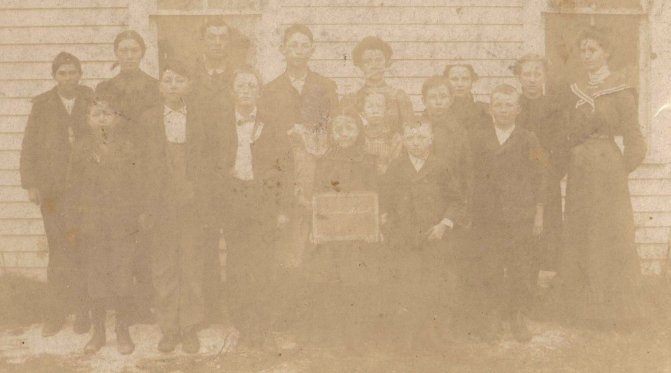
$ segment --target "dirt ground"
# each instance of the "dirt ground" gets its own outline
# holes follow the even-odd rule
[[[533,340],[527,344],[520,344],[507,338],[493,346],[481,343],[467,342],[446,346],[443,353],[406,356],[394,356],[380,352],[361,357],[336,355],[327,351],[303,348],[263,354],[259,352],[238,350],[219,352],[230,329],[217,326],[201,331],[202,349],[199,355],[187,355],[179,351],[164,355],[155,350],[160,334],[156,326],[142,325],[132,327],[131,332],[137,344],[137,350],[130,356],[121,356],[116,351],[113,333],[109,333],[107,346],[95,356],[83,355],[82,350],[88,335],[76,335],[68,327],[55,337],[41,338],[39,325],[0,332],[0,371],[5,372],[234,372],[274,373],[295,372],[549,372],[671,372],[671,329],[655,326],[626,335],[563,328],[551,323],[532,322]]]
[[[113,328],[113,316],[108,319],[108,344],[98,354],[91,356],[83,355],[82,348],[90,336],[74,334],[68,324],[56,337],[42,338],[38,315],[42,289],[36,284],[11,281],[10,285],[0,277],[0,372],[174,372],[297,373],[383,372],[387,373],[426,372],[660,372],[671,372],[671,327],[669,307],[657,307],[658,316],[653,323],[628,334],[569,328],[547,321],[532,321],[530,325],[535,337],[529,344],[518,344],[507,335],[499,344],[491,345],[465,340],[446,345],[440,353],[407,355],[391,354],[382,349],[376,349],[364,356],[348,356],[306,346],[266,353],[236,349],[222,352],[222,346],[232,332],[231,328],[216,325],[201,331],[202,350],[198,355],[187,355],[178,350],[170,354],[162,354],[155,350],[160,334],[158,327],[151,325],[139,325],[131,327],[131,333],[137,345],[136,351],[131,356],[121,356],[116,352]],[[659,299],[668,299],[668,290],[655,289]],[[540,310],[540,314],[547,314],[549,310]]]

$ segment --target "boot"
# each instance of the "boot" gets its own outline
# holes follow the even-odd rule
[[[165,353],[169,353],[174,351],[177,346],[180,342],[180,338],[178,333],[174,332],[164,332],[157,346],[158,351]]]
[[[192,354],[197,353],[200,349],[200,341],[195,327],[190,327],[182,333],[182,350],[186,353]]]
[[[130,335],[128,326],[126,322],[117,318],[117,321],[115,330],[117,342],[117,349],[120,354],[124,355],[128,355],[132,353],[135,349],[135,345]]]
[[[105,317],[106,313],[104,308],[100,309],[94,309],[92,312],[93,321],[92,319],[93,329],[93,333],[90,339],[87,343],[84,348],[85,353],[89,354],[93,354],[99,351],[106,343],[105,321]]]
[[[42,327],[41,333],[42,337],[50,337],[56,335],[62,328],[65,322],[65,318],[57,318],[45,321]]]

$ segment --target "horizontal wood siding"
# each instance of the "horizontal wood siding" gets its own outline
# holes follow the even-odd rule
[[[352,65],[351,51],[357,41],[368,35],[376,35],[389,42],[394,50],[393,63],[388,72],[389,82],[409,93],[417,112],[423,109],[419,93],[424,79],[443,72],[445,65],[453,63],[470,63],[481,76],[474,89],[477,100],[488,101],[487,95],[495,85],[505,82],[516,84],[511,68],[516,58],[523,53],[525,0],[424,0],[420,2],[407,0],[278,0],[279,19],[268,17],[278,24],[263,27],[278,27],[261,34],[274,39],[273,43],[258,41],[266,50],[258,66],[263,70],[276,70],[281,59],[277,47],[282,29],[293,23],[307,23],[315,35],[317,47],[312,64],[313,69],[335,79],[341,95],[355,91],[361,84],[360,71]],[[68,51],[78,56],[83,62],[84,84],[92,86],[114,74],[111,68],[114,59],[112,45],[114,36],[129,25],[129,0],[0,0],[0,269],[43,278],[48,257],[46,240],[39,208],[29,202],[25,191],[20,187],[19,160],[22,137],[31,104],[30,98],[52,87],[51,60],[59,51]],[[645,164],[631,174],[630,186],[642,267],[645,272],[658,272],[663,268],[668,251],[669,228],[671,224],[671,170],[667,165]]]
[[[60,51],[67,51],[81,59],[84,76],[83,83],[92,87],[100,81],[110,77],[115,73],[111,68],[114,59],[112,42],[116,34],[127,27],[129,17],[128,10],[129,0],[3,0],[0,4],[0,271],[15,272],[44,279],[48,257],[46,240],[39,207],[28,202],[26,192],[20,187],[19,160],[23,132],[31,106],[30,99],[54,86],[51,75],[51,61]]]

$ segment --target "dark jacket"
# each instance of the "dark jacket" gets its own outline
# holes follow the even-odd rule
[[[334,81],[311,71],[308,72],[303,89],[300,94],[292,85],[288,74],[284,73],[266,85],[263,90],[263,101],[262,106],[266,107],[269,113],[273,113],[272,117],[268,118],[268,124],[286,133],[295,123],[310,123],[325,127],[328,122],[330,116],[334,111],[338,104],[337,88]]]
[[[144,208],[136,202],[142,186],[139,176],[141,171],[138,162],[138,154],[130,141],[120,134],[119,127],[111,132],[104,152],[99,146],[99,141],[93,134],[89,133],[76,141],[67,174],[67,186],[72,191],[68,206],[68,223],[72,229],[88,240],[127,239],[138,231],[138,218]]]
[[[434,152],[438,158],[444,161],[461,195],[466,201],[470,203],[473,183],[473,159],[468,132],[464,126],[458,121],[453,113],[450,112],[446,114],[438,117],[432,117],[425,114],[425,118],[432,124],[434,136],[433,145]]]
[[[131,126],[135,125],[143,112],[156,105],[160,100],[160,95],[158,85],[158,80],[139,70],[132,72],[121,73],[110,79],[102,82],[97,85],[95,92],[96,96],[111,100],[116,109],[120,111],[121,115],[126,118],[126,123]],[[132,132],[130,136],[136,136]]]
[[[537,138],[533,133],[518,126],[514,130],[506,142],[501,146],[496,136],[494,125],[491,121],[488,126],[483,127],[474,134],[472,147],[474,154],[475,175],[474,180],[473,212],[474,226],[482,227],[491,224],[524,224],[533,222],[537,204],[545,203],[545,198],[547,178],[547,160],[544,151],[541,147]],[[531,232],[531,224],[528,231]]]
[[[287,134],[275,126],[269,124],[268,112],[259,106],[257,113],[257,125],[262,125],[259,138],[252,143],[252,166],[254,177],[252,183],[253,192],[257,193],[258,215],[267,218],[273,218],[277,213],[286,211],[290,207],[294,189],[290,177],[293,171],[293,159]],[[227,199],[231,194],[227,191],[236,183],[231,172],[234,168],[237,148],[237,138],[235,109],[227,107],[218,114],[219,121],[214,139],[207,145],[212,147],[209,151],[214,157],[213,161],[215,168],[214,175],[216,187],[217,200],[224,205],[219,210],[224,212]],[[219,219],[227,218],[220,215]]]
[[[231,106],[233,101],[232,92],[232,79],[233,67],[227,66],[224,72],[217,74],[210,75],[208,72],[202,57],[199,57],[191,67],[193,87],[192,96],[193,100],[193,104],[197,106],[201,112],[208,112],[211,110],[216,110],[216,106],[224,105]]]
[[[142,153],[142,160],[145,200],[148,210],[156,216],[160,213],[167,185],[171,182],[167,150],[168,142],[165,135],[164,120],[164,105],[160,104],[153,107],[143,113],[139,122],[142,128],[144,148],[140,149]],[[212,193],[211,185],[208,181],[213,177],[214,167],[208,160],[205,139],[204,122],[198,110],[193,105],[187,104],[186,137],[186,175],[194,194],[194,203],[197,209],[202,212],[200,218],[205,218],[210,215],[211,209],[207,204],[209,193]],[[213,216],[209,216],[209,223],[214,225]]]
[[[564,114],[568,108],[568,96],[554,93],[549,93],[535,100],[531,100],[523,96],[520,97],[521,111],[516,122],[521,127],[533,132],[537,136],[541,146],[545,149],[548,154],[549,160],[552,167],[551,173],[561,175],[553,178],[560,179],[565,169],[565,160],[561,159],[563,140],[563,135],[565,131],[563,122]]]
[[[450,110],[455,116],[458,122],[471,133],[475,130],[479,129],[482,125],[491,121],[491,118],[487,104],[482,102],[477,101],[476,102],[472,96],[463,98],[457,97],[451,106]]]
[[[388,213],[389,229],[392,233],[390,238],[396,243],[403,242],[414,246],[418,246],[425,241],[429,230],[445,218],[451,220],[456,227],[465,228],[469,221],[467,214],[466,199],[460,194],[457,180],[453,178],[445,161],[439,158],[433,153],[427,159],[418,173],[406,152],[391,164],[385,176],[385,181],[381,198],[382,204],[382,212]]]
[[[89,88],[84,86],[79,86],[72,114],[68,114],[57,92],[56,87],[35,97],[24,135],[21,153],[20,168],[22,186],[27,189],[36,188],[43,193],[50,191],[62,191],[65,184],[65,177],[72,148],[69,137],[71,127],[75,140],[81,138],[87,131],[87,111],[94,92]]]
[[[317,161],[314,188],[315,193],[334,192],[357,192],[364,191],[377,192],[377,185],[374,158],[365,154],[358,146],[354,146],[348,149],[340,149],[336,147],[329,149],[325,155]]]

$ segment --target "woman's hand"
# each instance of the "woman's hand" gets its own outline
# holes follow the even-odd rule
[[[437,224],[430,229],[428,233],[428,238],[426,238],[430,241],[435,240],[441,240],[443,237],[448,228],[448,226],[444,224],[442,222]]]
[[[41,201],[39,190],[36,188],[32,188],[28,189],[28,195],[30,202],[31,202],[37,205],[40,205]]]

